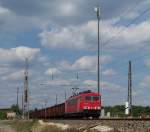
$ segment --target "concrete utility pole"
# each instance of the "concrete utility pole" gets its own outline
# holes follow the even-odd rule
[[[17,110],[16,114],[18,115],[19,113],[19,108],[18,97],[19,91],[19,87],[17,87],[17,92],[16,97],[17,95],[17,100],[16,104]]]
[[[76,78],[78,81],[79,77],[79,73],[77,72]]]
[[[54,76],[52,71],[52,76],[51,74],[52,80],[54,80]]]
[[[46,109],[47,101],[45,98],[45,119],[47,118],[47,114],[46,113],[47,113]]]
[[[65,100],[66,102],[67,95],[65,90]]]
[[[22,116],[24,119],[24,93],[22,93]]]
[[[131,61],[129,61],[129,65],[128,78],[128,96],[129,110],[129,115],[132,116],[132,70]]]
[[[19,88],[18,86],[17,88],[17,107],[19,107],[18,100]]]
[[[98,51],[97,64],[97,81],[98,93],[100,93],[100,7],[96,7],[95,10],[97,14],[98,30],[98,46],[97,49],[98,47]]]
[[[57,106],[58,98],[57,93],[56,95],[56,104]]]
[[[23,112],[24,110],[23,114],[24,112],[24,119],[25,117],[28,121],[29,117],[29,93],[28,80],[28,58],[26,58],[25,62],[25,66],[24,79],[24,107]]]

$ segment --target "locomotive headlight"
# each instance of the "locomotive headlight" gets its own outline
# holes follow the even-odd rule
[[[88,109],[88,107],[86,106],[84,106],[84,109]]]
[[[100,107],[97,108],[100,110]]]

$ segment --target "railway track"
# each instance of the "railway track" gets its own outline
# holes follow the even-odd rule
[[[97,120],[115,120],[113,121],[117,120],[128,121],[150,121],[150,118],[101,118],[99,119],[94,119]]]
[[[52,118],[52,119],[49,120],[75,120],[87,121],[85,120],[89,121],[87,120],[91,121],[89,120],[94,121],[150,121],[150,118],[101,118],[97,119],[83,118],[62,118],[58,119],[60,118],[54,118],[56,119]],[[49,121],[48,119],[44,119],[45,121]]]
[[[48,122],[58,123],[67,124],[75,128],[86,128],[90,129],[101,126],[107,126],[114,129],[114,130],[118,130],[122,132],[137,132],[135,131],[141,132],[150,131],[150,118],[108,118],[92,119],[76,119],[78,118],[74,119],[76,118],[70,119],[72,118],[68,119],[63,118],[61,119],[52,119],[45,121]]]

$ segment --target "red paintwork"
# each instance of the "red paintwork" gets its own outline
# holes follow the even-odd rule
[[[67,101],[66,99],[65,106],[65,113],[79,113],[77,112],[82,113],[83,111],[83,110],[87,109],[92,110],[96,110],[101,109],[101,102],[100,98],[98,101],[89,100],[91,101],[86,100],[85,97],[88,96],[100,97],[100,94],[91,92],[92,93],[82,93],[78,95],[70,97]],[[76,101],[76,103],[72,105],[69,105],[69,101],[73,100],[71,99],[75,99]]]

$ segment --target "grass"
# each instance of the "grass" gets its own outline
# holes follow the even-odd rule
[[[8,126],[9,125],[17,131],[15,132],[32,132],[32,126],[34,125],[35,121],[10,121],[12,122],[8,122]]]

